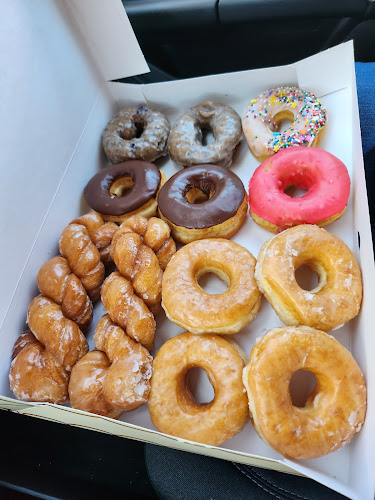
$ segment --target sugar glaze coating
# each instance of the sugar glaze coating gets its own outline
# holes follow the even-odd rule
[[[103,148],[109,160],[113,163],[118,163],[129,160],[141,160],[152,162],[159,157],[166,154],[167,141],[170,128],[168,119],[160,112],[149,109],[147,106],[142,105],[137,107],[128,107],[120,111],[107,125],[103,133]]]
[[[254,426],[260,437],[277,451],[287,457],[297,459],[311,459],[333,452],[346,444],[361,427],[364,421],[366,412],[366,385],[359,367],[350,353],[331,336],[321,331],[307,327],[283,327],[268,331],[252,349],[250,360],[243,373],[243,381],[248,393],[250,410]],[[293,406],[289,390],[289,386],[292,374],[301,369],[310,371],[316,376],[316,386],[303,407]]]
[[[183,247],[173,256],[164,273],[162,284],[162,305],[168,318],[175,323],[193,333],[216,333],[227,334],[236,333],[253,320],[260,308],[260,293],[254,277],[255,259],[249,251],[240,245],[229,240],[216,238],[195,241]],[[228,285],[228,290],[218,295],[212,295],[203,290],[196,281],[205,273],[214,273]]]
[[[175,436],[210,445],[219,445],[241,431],[248,419],[247,397],[241,380],[243,367],[245,363],[236,347],[218,335],[209,335],[197,336],[186,332],[167,341],[159,350],[154,361],[154,372],[151,382],[151,390],[148,405],[152,421],[159,431]],[[191,393],[187,381],[187,374],[193,367],[200,367],[205,370],[216,394],[210,403],[197,403]]]
[[[211,101],[203,101],[190,109],[179,118],[173,126],[168,141],[169,154],[174,161],[187,167],[196,165],[207,164],[214,164],[220,166],[227,167],[231,166],[234,149],[238,145],[242,138],[242,130],[240,118],[234,110],[229,106]],[[203,134],[202,129],[208,129],[212,131],[214,138],[214,143],[205,145],[202,144]]]
[[[362,298],[362,281],[360,269],[352,252],[342,240],[323,229],[313,225],[299,225],[286,230],[268,240],[261,249],[258,256],[255,274],[258,285],[282,321],[288,325],[305,325],[325,331],[330,331],[340,326],[356,316],[360,309]],[[300,287],[296,280],[295,270],[305,264],[317,273],[319,278],[318,286],[308,291]]]

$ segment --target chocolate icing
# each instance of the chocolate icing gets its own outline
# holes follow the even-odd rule
[[[118,216],[131,212],[138,209],[148,202],[150,199],[155,197],[161,181],[161,175],[159,169],[150,162],[138,161],[129,161],[110,166],[98,173],[89,181],[84,190],[84,196],[90,207],[101,214]],[[120,197],[111,194],[109,190],[112,184],[121,177],[131,177],[133,181],[134,185],[131,191]]]
[[[167,181],[159,191],[158,200],[159,209],[164,217],[176,225],[192,229],[203,229],[220,224],[232,217],[236,214],[246,195],[242,182],[236,174],[226,168],[213,165],[201,165],[187,168],[178,172]],[[212,192],[211,197],[206,201],[197,204],[189,203],[186,195],[194,187],[199,189],[209,196]]]

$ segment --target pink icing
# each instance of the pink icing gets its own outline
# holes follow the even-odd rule
[[[266,160],[257,168],[249,182],[249,201],[250,211],[279,228],[283,228],[298,224],[316,224],[341,212],[345,209],[350,193],[350,179],[345,164],[333,155],[323,150],[316,148],[307,148],[300,146],[293,146],[281,151]],[[302,197],[293,198],[283,192],[289,184],[308,191]]]

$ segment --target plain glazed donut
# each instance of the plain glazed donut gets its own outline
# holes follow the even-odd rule
[[[306,327],[284,327],[271,330],[252,348],[250,360],[243,373],[243,381],[248,394],[250,411],[255,429],[261,438],[274,449],[286,457],[296,459],[310,459],[319,457],[335,451],[350,441],[354,434],[359,431],[364,421],[366,412],[366,386],[360,369],[351,354],[331,336],[321,331]],[[300,369],[312,372],[316,378],[316,386],[303,407],[293,406],[289,390],[289,385],[293,374]]]
[[[246,361],[241,357],[240,350],[226,340],[216,335],[197,336],[186,332],[169,340],[160,348],[154,360],[154,372],[151,381],[151,389],[148,405],[151,419],[156,428],[161,432],[182,438],[210,445],[218,446],[242,430],[248,419],[248,406],[246,394],[241,378],[244,365]],[[201,367],[206,373],[213,387],[215,394],[214,399],[208,403],[197,403],[190,391],[187,381],[188,372],[195,367]]]
[[[164,181],[165,177],[154,164],[143,161],[129,161],[107,167],[93,176],[84,189],[84,196],[89,206],[101,215],[104,220],[116,222],[123,222],[125,219],[134,215],[141,215],[148,218],[156,215],[157,207],[157,203],[156,199],[158,190]]]
[[[255,222],[266,229],[274,233],[297,224],[316,224],[322,227],[333,222],[341,216],[345,210],[350,192],[350,178],[346,167],[338,158],[323,150],[315,148],[311,149],[295,146],[281,151],[276,155],[264,161],[255,171],[249,183],[249,199],[250,213]],[[294,198],[287,195],[284,191],[291,185],[308,191],[303,196]]]
[[[243,130],[250,150],[259,161],[263,161],[281,149],[296,145],[317,147],[321,141],[327,120],[327,112],[318,99],[311,92],[293,87],[282,87],[265,91],[256,98],[251,100],[244,113],[242,119]],[[284,132],[279,132],[279,124],[286,120],[293,121],[292,125]]]
[[[229,240],[213,238],[190,243],[178,250],[169,263],[163,275],[162,288],[162,306],[171,321],[193,333],[216,333],[227,334],[236,333],[253,320],[260,308],[261,302],[260,293],[254,277],[255,259],[249,251],[240,245]],[[198,283],[198,278],[208,273],[212,273],[216,275],[227,284],[228,288],[223,294],[212,295],[203,290]]]
[[[229,106],[211,101],[204,101],[191,108],[176,121],[171,130],[168,142],[169,154],[175,162],[185,166],[191,166],[205,164],[213,164],[225,167],[230,167],[234,150],[242,138],[242,130],[240,118],[234,110]],[[205,145],[202,144],[203,135],[202,130],[212,130],[214,138],[214,143]]]
[[[304,325],[326,331],[330,331],[343,325],[358,314],[362,298],[362,285],[361,272],[352,252],[341,239],[314,225],[299,225],[286,230],[268,240],[261,249],[258,256],[255,274],[258,285],[282,321],[288,325]],[[298,285],[295,276],[295,271],[303,265],[307,265],[317,273],[319,280],[317,287],[309,291],[305,290]]]
[[[171,228],[173,237],[181,242],[186,243],[199,239],[214,237],[228,238],[236,232],[245,220],[247,209],[246,193],[242,182],[237,175],[225,168],[212,165],[200,165],[179,171],[166,182],[160,190],[158,196],[159,215]]]
[[[168,119],[162,113],[151,110],[146,106],[142,105],[137,107],[128,107],[118,113],[107,125],[104,130],[102,140],[104,150],[109,160],[113,163],[119,163],[128,160],[143,160],[151,162],[166,154],[167,142],[170,126]]]

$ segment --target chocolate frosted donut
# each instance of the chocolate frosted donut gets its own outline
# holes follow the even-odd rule
[[[174,161],[185,166],[191,166],[203,164],[213,164],[225,167],[229,167],[232,162],[233,151],[241,140],[242,136],[241,120],[237,113],[229,106],[211,101],[204,101],[193,107],[180,117],[173,126],[168,140],[169,154]],[[203,145],[202,140],[204,136],[202,130],[211,130],[215,141],[211,144]]]
[[[162,113],[150,110],[147,106],[141,106],[135,107],[128,107],[118,113],[107,125],[103,134],[103,147],[108,158],[113,163],[117,163],[129,160],[143,160],[152,162],[159,157],[166,154],[167,142],[170,126],[168,119]]]
[[[178,172],[167,181],[160,190],[158,197],[159,216],[171,226],[173,237],[181,242],[186,243],[203,238],[216,237],[228,238],[238,230],[246,217],[247,207],[246,193],[242,182],[236,174],[223,167],[212,165],[199,165]]]
[[[84,190],[84,196],[90,207],[101,215],[104,220],[121,222],[127,218],[135,214],[150,217],[156,214],[157,207],[156,196],[159,188],[162,182],[162,174],[156,166],[148,162],[135,160],[121,163],[106,168],[97,174],[89,181]]]

